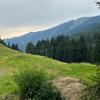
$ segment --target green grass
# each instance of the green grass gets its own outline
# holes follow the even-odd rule
[[[74,63],[70,64],[64,63],[51,59],[50,59],[46,57],[34,55],[31,55],[15,51],[8,48],[0,44],[0,95],[5,95],[9,94],[16,93],[17,88],[15,82],[14,84],[13,77],[12,79],[14,73],[18,72],[18,71],[28,67],[34,67],[32,68],[43,70],[51,76],[58,77],[62,76],[67,77],[72,77],[81,79],[84,83],[88,85],[92,85],[96,83],[95,82],[93,79],[96,74],[96,66],[88,63]]]

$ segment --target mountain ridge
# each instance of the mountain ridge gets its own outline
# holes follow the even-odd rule
[[[87,32],[93,29],[93,26],[97,26],[96,25],[100,26],[100,16],[95,16],[91,17],[82,17],[78,19],[74,20],[71,20],[65,23],[59,25],[55,27],[42,31],[34,32],[30,32],[22,36],[9,39],[3,40],[7,43],[10,42],[11,44],[15,43],[13,44],[18,44],[19,48],[23,50],[26,47],[27,43],[31,41],[31,42],[35,43],[39,40],[49,39],[56,36],[61,35],[71,35],[77,33]],[[97,30],[100,28],[96,29]]]

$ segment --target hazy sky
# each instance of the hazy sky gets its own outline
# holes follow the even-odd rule
[[[14,36],[17,36],[22,34],[25,33],[32,31],[37,31],[39,30],[48,28],[56,25],[67,21],[71,19],[75,19],[80,17],[89,16],[95,16],[100,14],[100,10],[96,7],[94,0],[0,0],[0,34],[2,34],[3,38]]]

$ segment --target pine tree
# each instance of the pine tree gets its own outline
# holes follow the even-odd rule
[[[87,62],[88,56],[88,48],[87,43],[84,36],[80,36],[78,41],[78,45],[76,47],[78,52],[77,56],[78,54],[78,58],[77,61],[80,62]]]
[[[97,37],[95,47],[95,62],[99,64],[100,64],[100,35],[97,35]]]
[[[0,39],[0,43],[6,45],[2,39]]]
[[[34,54],[35,52],[35,47],[33,43],[31,42],[30,41],[27,45],[26,50],[25,49],[26,53]]]
[[[11,46],[10,47],[10,43],[9,41],[7,47],[10,48]]]
[[[15,50],[18,50],[19,51],[18,45],[16,44],[12,44],[11,48]]]

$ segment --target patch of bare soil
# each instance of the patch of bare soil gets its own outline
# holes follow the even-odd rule
[[[4,74],[5,75],[6,72],[1,68],[0,69],[0,76],[1,78]]]
[[[87,86],[83,85],[79,79],[68,77],[61,77],[59,78],[58,78],[52,81],[54,85],[58,88],[61,93],[64,98],[65,96],[65,100],[81,100],[82,93],[83,91],[86,87]]]

